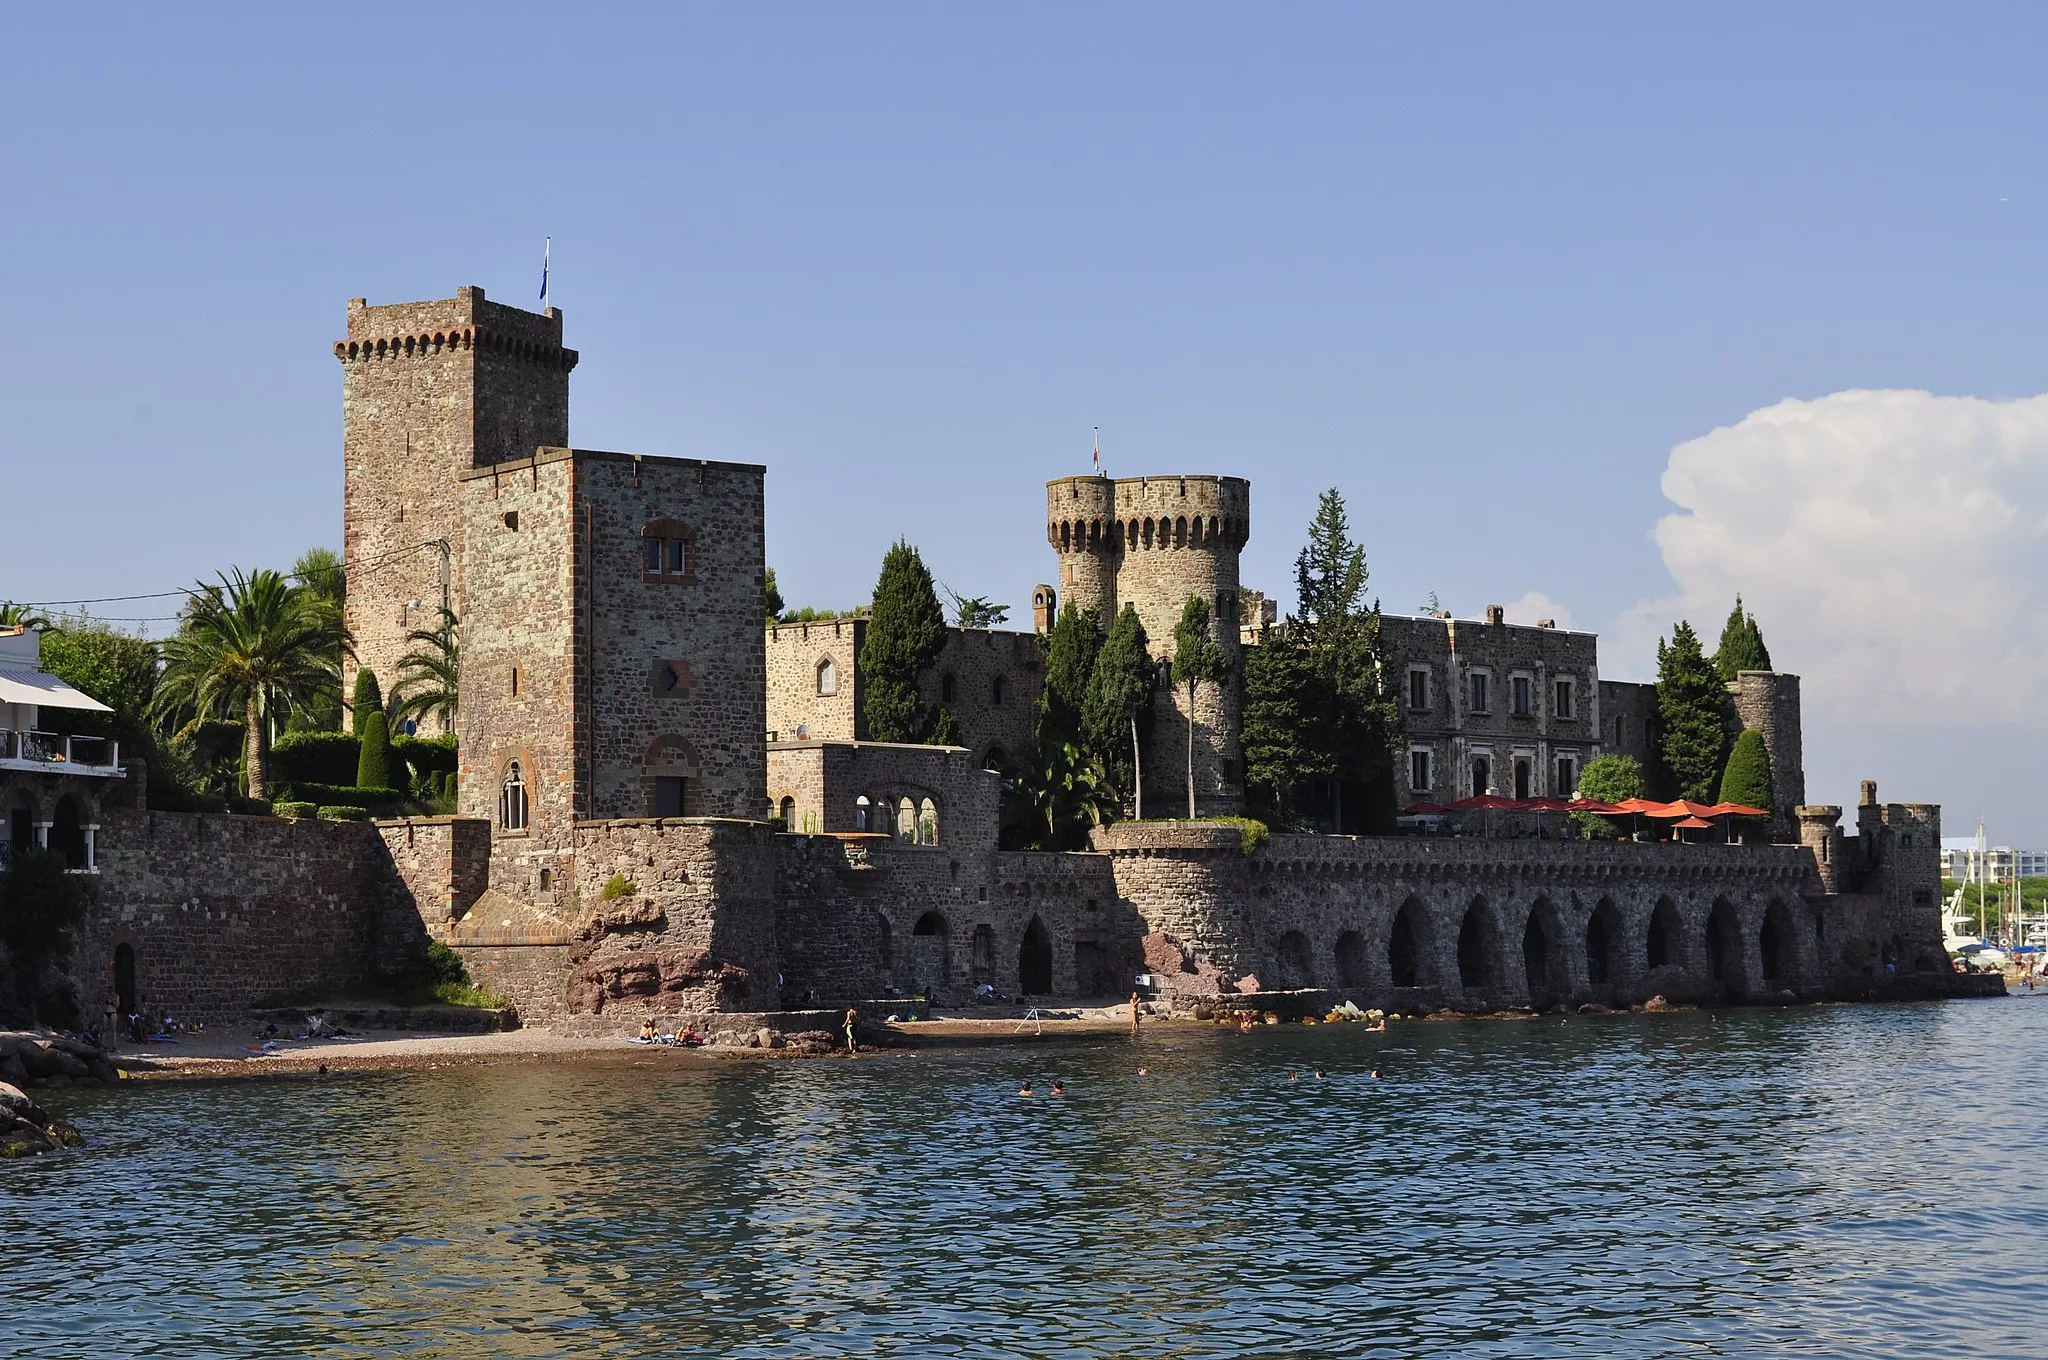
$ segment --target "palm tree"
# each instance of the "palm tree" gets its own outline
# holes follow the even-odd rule
[[[47,617],[35,611],[32,607],[18,604],[12,601],[0,601],[0,628],[10,628],[23,625],[40,632],[55,632],[55,627]]]
[[[453,731],[458,701],[459,657],[456,614],[442,606],[435,627],[410,631],[404,640],[414,648],[398,660],[400,678],[389,699],[394,719],[438,717],[443,731]]]
[[[239,568],[194,591],[178,632],[163,643],[164,671],[151,707],[158,719],[184,718],[175,735],[185,738],[207,720],[241,718],[245,726],[244,767],[249,797],[265,798],[269,724],[274,716],[311,702],[323,687],[336,683],[336,668],[346,639],[338,609],[316,592],[291,584],[282,574],[268,569],[245,573]]]

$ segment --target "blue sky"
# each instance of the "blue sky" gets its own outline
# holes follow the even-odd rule
[[[771,554],[792,604],[849,605],[863,597],[887,541],[907,535],[953,587],[1023,605],[1054,564],[1043,539],[1042,482],[1085,469],[1094,425],[1111,473],[1235,472],[1255,482],[1246,583],[1282,593],[1317,490],[1343,489],[1388,608],[1518,601],[1604,633],[1607,674],[1647,679],[1654,626],[1683,610],[1712,635],[1736,587],[1756,602],[1780,666],[1807,675],[1809,796],[1843,802],[1861,775],[2011,839],[2048,840],[2034,779],[2048,745],[2025,639],[2042,635],[2036,578],[2048,448],[2031,404],[2046,370],[2043,11],[1862,6],[1535,7],[866,6],[536,8],[360,5],[237,10],[31,7],[9,16],[14,63],[0,97],[0,228],[11,324],[0,329],[0,457],[10,475],[0,597],[62,599],[167,589],[231,564],[284,564],[310,543],[339,544],[339,337],[345,301],[447,296],[462,283],[532,306],[543,235],[554,237],[555,295],[582,356],[571,403],[578,445],[767,463]],[[1983,399],[1968,419],[1891,422],[1801,406],[1805,444],[1758,443],[1786,407],[1862,388]],[[1680,445],[1708,454],[1724,484],[1675,505],[1663,481]],[[1921,540],[1916,483],[1954,467],[1951,535]],[[1886,520],[1842,488],[1860,476],[1905,505]],[[1744,538],[1746,515],[1790,508],[1789,530]],[[1690,557],[1657,530],[1673,514],[1699,521]],[[1957,558],[1988,515],[1990,552]],[[1743,557],[1703,568],[1699,542]]]

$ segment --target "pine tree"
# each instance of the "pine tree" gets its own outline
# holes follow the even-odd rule
[[[1769,754],[1761,733],[1751,728],[1742,732],[1734,742],[1720,780],[1718,802],[1733,803],[1773,812],[1775,798]]]
[[[352,708],[352,726],[355,736],[363,736],[365,720],[370,712],[383,712],[383,699],[380,685],[373,671],[366,666],[358,670],[354,684]]]
[[[362,724],[356,782],[357,788],[386,789],[397,787],[392,777],[393,755],[389,737],[387,720],[382,710],[368,713]]]
[[[1098,611],[1081,611],[1070,601],[1064,605],[1046,640],[1046,672],[1039,699],[1036,737],[1041,750],[1053,750],[1065,744],[1082,744],[1083,711],[1087,692],[1102,641]]]
[[[779,621],[785,607],[785,601],[779,589],[774,568],[770,566],[765,568],[763,605],[766,624],[773,624]]]
[[[1725,624],[1714,659],[1715,669],[1724,683],[1733,682],[1740,671],[1769,671],[1773,669],[1771,658],[1754,615],[1746,611],[1738,594],[1732,611]]]
[[[931,665],[946,642],[945,623],[932,578],[916,548],[899,539],[886,553],[876,588],[859,661],[865,688],[863,711],[868,741],[916,742],[927,727],[919,693],[919,676]]]
[[[1150,734],[1155,665],[1149,654],[1146,633],[1133,605],[1124,605],[1097,654],[1082,707],[1083,745],[1103,761],[1116,787],[1132,793],[1134,814],[1142,816],[1140,743]]]
[[[1331,776],[1335,759],[1317,746],[1316,720],[1318,713],[1318,675],[1308,653],[1286,637],[1272,637],[1263,644],[1245,649],[1242,740],[1247,790],[1260,808],[1283,819],[1298,785]]]
[[[1193,766],[1195,735],[1195,706],[1200,688],[1205,684],[1219,686],[1227,679],[1228,663],[1222,649],[1210,636],[1211,615],[1207,604],[1200,596],[1190,595],[1185,603],[1182,616],[1175,629],[1175,654],[1172,665],[1174,682],[1186,690],[1188,700],[1187,765],[1188,818],[1196,816],[1196,797]]]
[[[1669,641],[1659,639],[1657,692],[1662,763],[1671,776],[1678,798],[1704,802],[1712,800],[1727,747],[1730,722],[1728,694],[1713,664],[1705,656],[1690,622],[1678,622]]]
[[[1308,751],[1314,758],[1299,777],[1328,780],[1333,831],[1345,831],[1343,792],[1348,781],[1368,786],[1391,779],[1393,751],[1400,741],[1401,723],[1393,697],[1383,692],[1379,605],[1365,601],[1369,574],[1364,548],[1349,537],[1348,517],[1341,494],[1334,487],[1322,493],[1296,566],[1300,615],[1291,634],[1308,656],[1314,684],[1306,696]],[[1368,830],[1393,828],[1378,810],[1369,819],[1385,824]]]

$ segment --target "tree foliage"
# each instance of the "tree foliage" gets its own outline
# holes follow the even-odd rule
[[[275,571],[235,569],[212,584],[200,584],[189,603],[178,631],[163,644],[164,667],[150,710],[161,721],[177,721],[180,733],[189,733],[206,720],[240,717],[244,724],[244,774],[251,798],[265,797],[265,760],[272,717],[303,705],[333,680],[345,637],[339,613],[329,603]]]
[[[1038,703],[1036,736],[1042,750],[1068,744],[1083,746],[1083,712],[1088,688],[1103,640],[1097,610],[1082,611],[1070,602],[1064,605],[1046,640],[1046,669]]]
[[[785,601],[779,589],[774,568],[770,566],[765,568],[763,605],[766,624],[773,624],[780,621],[785,608]]]
[[[1126,604],[1111,626],[1096,655],[1082,705],[1083,746],[1103,760],[1115,787],[1141,803],[1139,748],[1150,736],[1156,667],[1148,648],[1148,638],[1134,606]]]
[[[1726,752],[1730,725],[1730,706],[1726,689],[1712,662],[1704,655],[1698,637],[1688,621],[1679,621],[1669,640],[1659,639],[1657,694],[1661,761],[1671,777],[1676,797],[1703,802],[1712,801]]]
[[[1244,651],[1242,740],[1247,790],[1254,804],[1285,826],[1298,788],[1305,784],[1330,778],[1335,772],[1334,757],[1315,728],[1325,706],[1324,690],[1310,654],[1292,640],[1278,635]]]
[[[999,627],[1008,620],[1009,606],[993,603],[989,597],[965,597],[948,588],[945,592],[955,609],[955,626],[964,629],[990,629]]]
[[[1189,595],[1174,631],[1175,653],[1172,664],[1173,682],[1187,693],[1187,767],[1186,771],[1188,818],[1196,817],[1196,795],[1193,766],[1196,725],[1195,709],[1199,691],[1204,685],[1219,686],[1228,678],[1227,657],[1211,635],[1211,614],[1205,599],[1196,595]]]
[[[1732,612],[1724,625],[1714,660],[1715,669],[1724,683],[1733,682],[1741,671],[1768,671],[1773,669],[1771,658],[1754,615],[1746,611],[1738,593]]]
[[[6,945],[17,971],[17,994],[34,1008],[40,978],[47,965],[66,956],[84,919],[88,894],[83,879],[69,873],[67,862],[61,852],[31,846],[16,853],[7,871],[0,875],[0,942]]]
[[[360,788],[390,789],[398,786],[393,777],[394,762],[386,716],[380,711],[373,711],[363,721],[355,783]]]
[[[1768,811],[1774,810],[1775,794],[1768,750],[1761,733],[1753,729],[1742,731],[1733,744],[1720,780],[1718,802],[1739,804]]]
[[[1011,804],[1014,816],[1031,827],[1031,848],[1046,850],[1070,850],[1086,847],[1088,829],[1114,817],[1119,801],[1100,759],[1071,743],[1049,748],[1032,744],[1016,754],[1005,776],[1004,798]]]
[[[916,548],[899,539],[885,555],[859,660],[865,687],[863,715],[870,741],[917,742],[928,728],[919,691],[919,678],[942,650],[946,635],[945,622],[931,575]]]
[[[408,631],[405,641],[410,649],[398,659],[399,678],[391,693],[391,716],[395,721],[436,719],[444,732],[454,732],[459,693],[459,648],[457,616],[450,609],[440,608],[433,627]]]
[[[373,670],[368,667],[361,667],[356,673],[352,694],[352,729],[359,739],[363,732],[366,716],[372,712],[381,712],[385,709],[381,685]]]
[[[1604,755],[1587,762],[1580,772],[1577,797],[1611,804],[1642,797],[1645,785],[1642,768],[1634,758],[1624,755]]]

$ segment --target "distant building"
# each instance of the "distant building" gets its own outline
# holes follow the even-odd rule
[[[2007,880],[2016,876],[2021,878],[2048,877],[2048,851],[2019,849],[2007,846],[1990,846],[1980,855],[1975,838],[1944,838],[1941,844],[1942,871],[1945,878],[1961,882],[1981,878],[1991,881]]]

